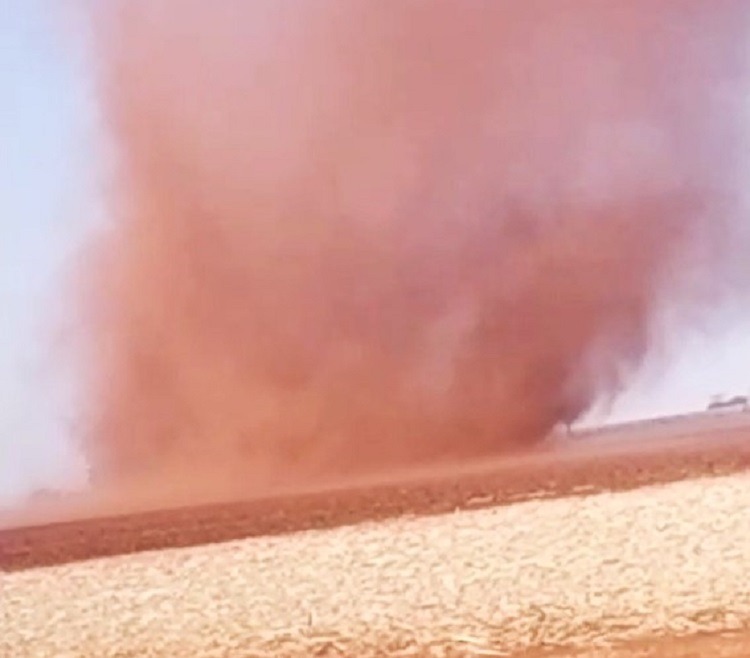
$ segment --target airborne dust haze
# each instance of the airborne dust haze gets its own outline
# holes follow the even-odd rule
[[[266,0],[207,3],[203,0],[109,0],[92,10],[100,102],[116,163],[110,191],[111,222],[88,247],[81,296],[86,330],[83,357],[88,388],[84,445],[97,483],[190,475],[198,481],[235,479],[253,489],[494,454],[536,444],[559,422],[570,421],[621,387],[651,349],[659,308],[694,295],[686,281],[721,279],[722,245],[731,233],[740,134],[746,3],[738,0],[542,0],[494,1]]]

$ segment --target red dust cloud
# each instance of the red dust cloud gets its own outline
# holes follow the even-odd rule
[[[574,420],[601,398],[618,392],[649,352],[657,310],[686,291],[686,269],[720,277],[720,244],[730,229],[740,135],[746,3],[717,0],[554,0],[483,1],[279,0],[208,2],[204,0],[124,0],[99,3],[92,11],[100,103],[116,161],[110,197],[111,220],[86,253],[82,294],[85,328],[83,361],[88,384],[84,447],[95,483],[110,483],[190,473],[194,482],[235,481],[253,490],[501,454],[539,444],[557,423]]]

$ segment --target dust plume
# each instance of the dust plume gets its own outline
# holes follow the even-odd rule
[[[85,370],[89,391],[84,444],[97,482],[113,482],[177,472],[242,482],[255,488],[501,453],[537,444],[557,423],[573,420],[601,398],[619,391],[650,350],[656,314],[665,303],[692,297],[686,280],[720,281],[723,249],[731,230],[739,155],[746,2],[725,0],[555,0],[494,1],[266,0],[209,3],[202,0],[109,0],[92,9],[101,105],[115,162],[110,200],[111,222],[90,244],[84,264]]]

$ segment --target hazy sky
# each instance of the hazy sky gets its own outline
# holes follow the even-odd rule
[[[0,502],[12,499],[40,486],[55,485],[80,475],[81,466],[69,444],[72,392],[54,357],[59,318],[64,305],[63,278],[87,225],[94,221],[98,206],[95,183],[95,116],[85,59],[63,37],[55,10],[65,3],[53,0],[3,0],[0,9],[0,401]],[[612,409],[608,421],[702,409],[713,393],[750,393],[750,313],[718,314],[710,330],[670,336],[668,357],[646,367]]]

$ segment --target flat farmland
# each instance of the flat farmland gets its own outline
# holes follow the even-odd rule
[[[750,591],[746,576],[750,569],[750,434],[737,419],[745,414],[712,418],[719,426],[696,425],[695,432],[646,423],[621,441],[605,433],[555,442],[536,454],[447,471],[395,476],[388,482],[340,484],[327,490],[270,497],[77,518],[73,510],[0,529],[0,590],[3,600],[0,622],[0,657],[82,656],[361,656],[750,656]]]

